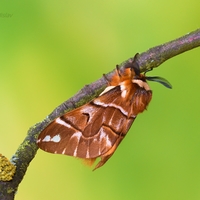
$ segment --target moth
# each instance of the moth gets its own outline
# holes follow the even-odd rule
[[[156,81],[171,89],[171,86],[169,82],[163,78],[159,77],[148,77],[140,73],[137,55],[132,60],[126,64],[123,71],[116,67],[116,72],[111,81],[110,81],[105,89],[99,96],[88,103],[68,112],[51,122],[40,134],[37,141],[38,146],[43,150],[51,153],[68,155],[84,159],[92,165],[97,158],[101,158],[95,167],[94,170],[104,165],[113,154],[126,135],[138,114],[143,112],[146,109],[152,98],[152,92],[146,80]]]

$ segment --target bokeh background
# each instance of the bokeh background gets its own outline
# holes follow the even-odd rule
[[[139,52],[143,52],[152,47],[174,39],[199,28],[200,24],[200,4],[198,0],[175,0],[161,1],[157,0],[147,1],[142,0],[94,1],[90,0],[84,1],[44,1],[10,1],[0,0],[0,107],[0,153],[10,158],[25,137],[29,127],[42,120],[57,106],[72,96],[85,85],[94,81],[113,69],[118,64]],[[30,165],[16,195],[16,200],[33,200],[37,199],[48,200],[62,199],[83,200],[89,199],[104,200],[112,199],[119,200],[123,199],[144,200],[200,200],[200,194],[200,100],[199,88],[200,84],[200,49],[197,48],[171,59],[158,68],[149,73],[149,75],[159,75],[169,80],[174,87],[171,91],[156,83],[150,83],[153,93],[153,99],[147,111],[140,115],[134,123],[130,131],[113,156],[103,167],[94,172],[83,164],[77,159],[66,156],[49,154],[39,150],[36,156]]]

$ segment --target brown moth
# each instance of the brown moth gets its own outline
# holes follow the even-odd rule
[[[120,72],[117,66],[116,72],[109,84],[99,96],[88,103],[68,112],[51,122],[40,134],[37,141],[38,146],[43,150],[52,153],[59,154],[63,154],[76,157],[81,158],[92,164],[97,157],[101,159],[95,167],[94,170],[104,165],[113,154],[122,140],[126,135],[131,126],[138,114],[143,112],[147,107],[152,97],[152,92],[146,80],[156,81],[161,83],[171,89],[171,85],[164,79],[160,77],[147,77],[139,72],[139,66],[137,62],[136,55],[134,60],[126,64],[124,72]]]

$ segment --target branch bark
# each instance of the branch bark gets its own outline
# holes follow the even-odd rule
[[[14,199],[15,194],[21,181],[22,181],[28,167],[28,166],[36,154],[38,148],[36,142],[38,136],[41,131],[53,120],[66,112],[82,105],[91,100],[100,94],[106,86],[107,82],[104,77],[94,82],[89,85],[87,85],[83,88],[75,95],[71,98],[63,103],[59,106],[49,115],[41,122],[38,123],[29,129],[26,137],[19,147],[16,152],[11,159],[11,163],[13,163],[16,167],[16,171],[11,181],[0,181],[0,200],[10,200]],[[184,36],[177,39],[161,45],[152,48],[142,53],[138,56],[138,60],[140,67],[141,72],[157,67],[167,60],[175,56],[184,52],[200,46],[200,29],[196,30],[196,31],[189,33]],[[130,59],[133,59],[133,57],[118,65],[122,71],[124,66]],[[114,73],[114,72],[114,70],[105,75],[109,81]]]

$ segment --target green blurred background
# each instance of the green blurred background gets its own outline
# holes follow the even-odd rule
[[[119,1],[68,1],[10,1],[0,0],[0,13],[13,15],[11,17],[0,15],[0,111],[1,126],[0,153],[10,158],[24,138],[29,127],[42,120],[57,106],[72,96],[85,85],[96,80],[106,73],[114,69],[116,65],[132,56],[137,52],[142,52],[152,47],[174,39],[199,28],[200,22],[200,4],[198,0],[139,1],[135,0]],[[106,165],[94,172],[83,164],[77,159],[65,156],[48,154],[40,150],[30,165],[16,196],[16,200],[33,200],[38,199],[47,200],[62,199],[83,200],[90,199],[119,200],[123,199],[144,200],[200,200],[200,104],[200,96],[199,92],[200,80],[200,49],[197,48],[171,59],[158,68],[148,74],[153,75],[159,75],[169,80],[173,86],[173,90],[169,90],[156,83],[150,83],[153,93],[153,99],[147,111],[140,115],[134,123],[126,138]]]

